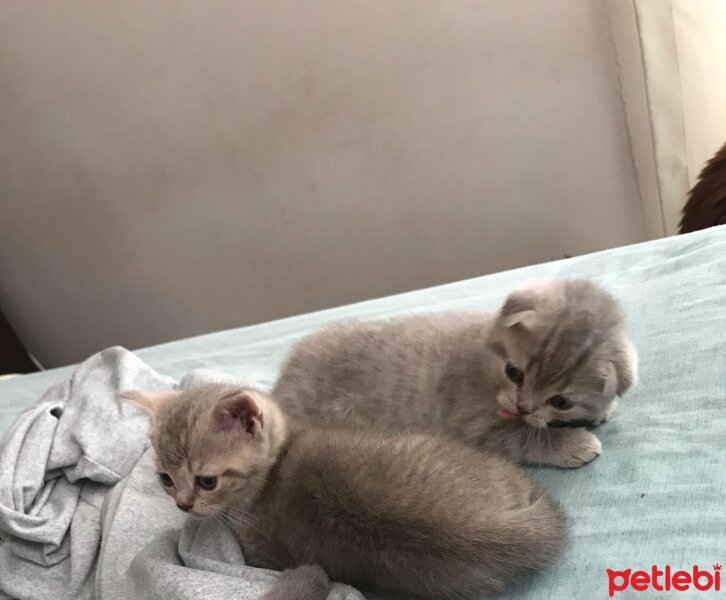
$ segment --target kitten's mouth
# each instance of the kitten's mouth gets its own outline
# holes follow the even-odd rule
[[[518,413],[513,412],[503,407],[499,407],[497,413],[499,417],[510,420],[522,420],[522,415]]]

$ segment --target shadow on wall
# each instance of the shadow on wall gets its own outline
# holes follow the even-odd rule
[[[0,311],[0,377],[7,374],[22,373],[28,373],[38,371],[37,367],[20,341],[1,310]]]

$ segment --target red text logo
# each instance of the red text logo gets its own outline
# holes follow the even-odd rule
[[[666,565],[662,570],[654,564],[649,571],[627,569],[620,571],[607,569],[608,581],[608,596],[613,597],[616,592],[620,592],[629,588],[635,591],[645,591],[651,589],[658,591],[686,591],[693,589],[700,591],[707,591],[711,590],[720,591],[721,587],[721,564],[713,564],[713,572],[701,569],[698,565],[694,565],[691,571],[681,570],[672,570],[671,565]]]

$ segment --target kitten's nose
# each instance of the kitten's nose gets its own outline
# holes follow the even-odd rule
[[[177,503],[177,507],[181,510],[185,512],[189,512],[192,509],[193,505],[191,504],[181,504]]]
[[[531,414],[534,411],[526,409],[522,404],[518,403],[517,408],[520,413],[520,414],[527,415]]]

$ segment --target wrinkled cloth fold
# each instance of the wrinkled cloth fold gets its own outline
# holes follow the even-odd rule
[[[126,349],[114,347],[94,355],[79,366],[69,380],[50,387],[37,404],[21,414],[0,443],[0,598],[38,599],[219,598],[258,598],[275,583],[277,573],[245,566],[242,550],[232,532],[219,523],[188,519],[178,511],[156,480],[153,449],[148,444],[149,423],[144,413],[118,397],[121,391],[133,389],[158,390],[176,387],[188,388],[207,381],[238,381],[226,375],[203,369],[191,371],[178,383],[157,373]],[[350,600],[363,598],[356,590],[334,583],[329,599]]]

